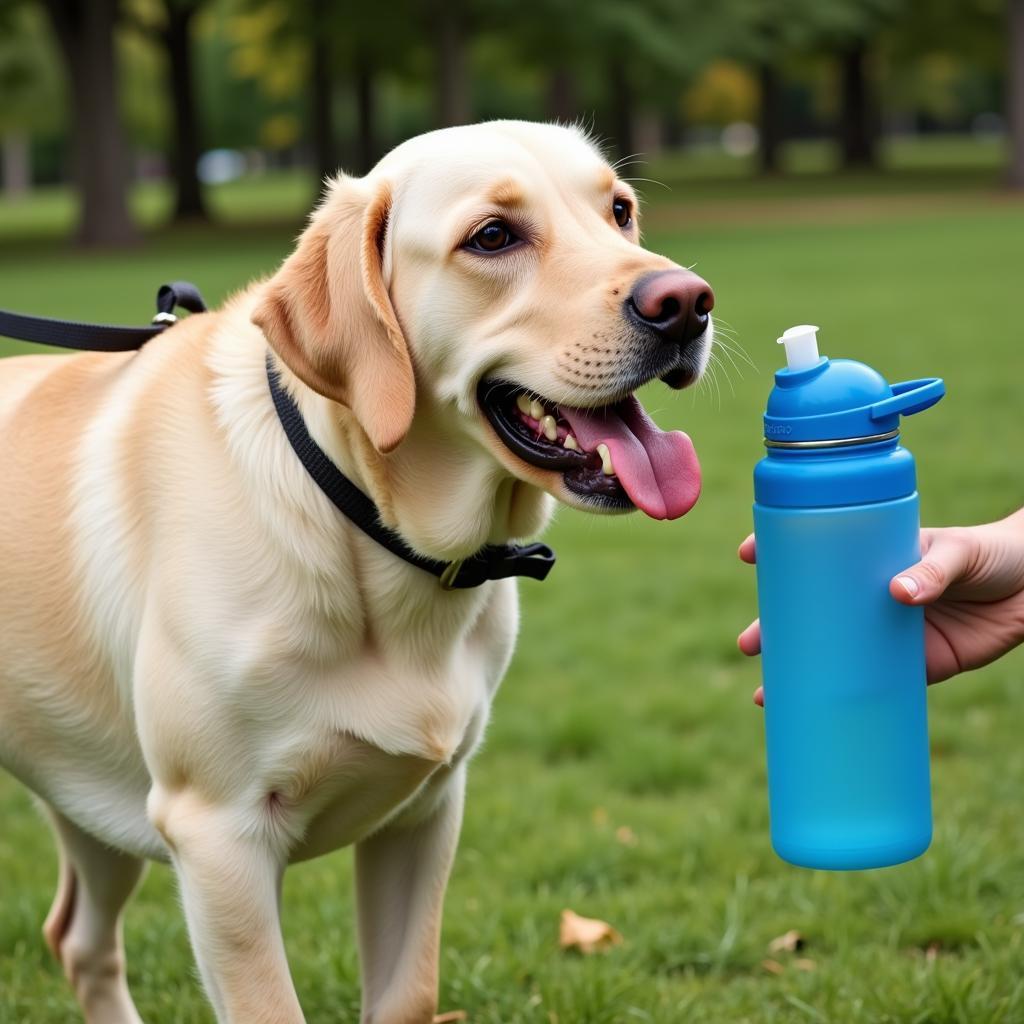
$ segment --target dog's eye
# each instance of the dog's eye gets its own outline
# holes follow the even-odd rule
[[[616,222],[621,228],[625,228],[629,226],[632,220],[632,209],[631,205],[627,200],[621,199],[617,199],[613,201],[613,215]]]
[[[519,240],[504,222],[496,220],[488,223],[471,237],[466,247],[473,250],[491,253],[508,248]]]

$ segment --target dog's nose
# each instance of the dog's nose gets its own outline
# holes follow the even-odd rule
[[[684,346],[702,334],[708,325],[708,314],[714,306],[714,294],[707,282],[694,273],[680,269],[655,272],[644,276],[637,280],[627,301],[635,315],[646,324],[656,329],[667,342]]]

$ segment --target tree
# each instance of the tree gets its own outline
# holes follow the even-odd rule
[[[5,194],[9,197],[20,196],[31,187],[33,176],[31,153],[31,137],[55,133],[64,127],[58,57],[53,52],[45,17],[36,6],[0,2],[0,95],[4,96],[0,109],[0,166]]]
[[[755,71],[759,89],[758,119],[758,164],[762,173],[775,173],[779,168],[780,148],[786,137],[783,66],[807,43],[809,10],[815,7],[813,0],[724,0],[716,9],[716,17],[711,23],[715,36],[710,47],[710,51],[749,66]]]
[[[821,20],[817,36],[835,56],[839,81],[836,131],[842,167],[851,169],[877,166],[881,122],[878,100],[875,92],[872,59],[883,29],[903,7],[902,0],[846,0],[833,8],[831,17]]]
[[[192,33],[194,18],[206,0],[163,0],[165,24],[159,36],[166,53],[174,122],[171,166],[176,188],[174,220],[207,219],[208,215],[198,174],[198,163],[201,152],[201,131],[196,100],[192,53]]]
[[[432,7],[435,55],[436,121],[438,128],[464,124],[471,118],[468,78],[466,68],[466,12],[460,0],[436,0]]]
[[[1011,187],[1024,190],[1024,0],[1009,0],[1008,20],[1009,56],[1009,73],[1007,110],[1011,149],[1009,174],[1008,179]]]
[[[923,58],[940,58],[967,73],[982,96],[983,110],[991,111],[1000,104],[1000,90],[1006,90],[1003,99],[1011,142],[1010,184],[1014,182],[1014,167],[1021,168],[1024,163],[1022,152],[1024,133],[1024,21],[1020,0],[904,0],[903,18],[889,25],[885,33],[883,52],[891,67],[919,69]],[[916,96],[914,106],[950,104],[954,109],[958,104],[959,96],[935,97]],[[1016,179],[1024,182],[1023,168]],[[901,76],[890,73],[890,81]]]
[[[310,132],[313,151],[314,165],[318,181],[322,183],[335,174],[338,166],[338,158],[334,135],[334,129],[332,57],[329,32],[325,31],[323,25],[328,13],[327,0],[311,0],[311,23],[303,27],[309,41],[310,50],[308,87],[309,95]]]
[[[427,50],[417,38],[430,35],[433,23],[428,16],[432,8],[415,0],[392,0],[386,5],[342,5],[323,0],[299,4],[267,4],[261,0],[245,0],[230,29],[236,45],[231,59],[244,77],[255,82],[264,97],[280,101],[299,95],[304,99],[306,131],[319,184],[336,173],[342,157],[350,169],[364,174],[379,158],[381,141],[377,123],[379,82],[382,76],[405,69]],[[354,125],[351,141],[339,139],[339,122]],[[341,108],[338,101],[344,93],[352,99],[351,111]]]
[[[839,115],[837,121],[837,130],[842,166],[847,169],[877,166],[879,122],[867,67],[869,59],[869,44],[865,38],[857,38],[848,43],[838,54],[839,74]]]
[[[202,151],[200,121],[196,99],[192,36],[194,19],[207,0],[159,0],[156,19],[149,12],[153,5],[136,4],[125,11],[125,18],[129,25],[159,46],[166,59],[168,92],[172,116],[169,162],[175,186],[175,200],[173,219],[177,221],[206,220],[208,215],[198,171],[198,162]]]
[[[726,55],[756,66],[761,89],[759,128],[760,147],[759,160],[762,171],[772,172],[778,168],[778,148],[786,136],[783,68],[789,61],[824,51],[835,58],[840,81],[836,129],[844,166],[861,166],[875,162],[879,119],[870,76],[870,50],[883,27],[902,7],[906,0],[800,0],[727,0],[717,8],[720,21],[729,27],[719,43]]]
[[[780,73],[774,63],[765,60],[756,67],[760,101],[758,115],[758,166],[762,174],[774,174],[780,170],[779,150],[785,136],[783,94],[783,86]]]
[[[696,0],[597,0],[587,5],[585,17],[575,0],[493,0],[479,20],[489,15],[496,30],[501,30],[517,61],[541,70],[546,78],[546,108],[550,116],[569,121],[589,108],[603,113],[596,126],[606,134],[620,157],[633,156],[637,147],[637,114],[646,112],[659,113],[676,108],[682,88],[708,60],[706,46],[708,17],[703,16]]]
[[[114,36],[119,0],[43,0],[64,60],[69,100],[74,172],[80,206],[78,240],[86,246],[123,246],[137,241],[138,233],[128,211],[127,200],[131,156],[124,133],[118,102],[118,66]]]

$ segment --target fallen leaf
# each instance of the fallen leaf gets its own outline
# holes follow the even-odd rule
[[[616,830],[615,836],[617,841],[621,844],[626,846],[633,847],[637,845],[638,841],[637,837],[633,831],[629,826],[623,825]]]
[[[795,952],[800,950],[805,946],[805,941],[801,933],[795,930],[790,930],[784,934],[773,939],[769,944],[768,948],[770,952]]]
[[[586,918],[578,915],[569,908],[562,911],[560,925],[560,945],[562,949],[575,949],[584,954],[591,954],[622,943],[623,939],[620,933],[608,923],[600,920]]]
[[[764,959],[761,963],[762,968],[768,972],[777,975],[781,975],[785,969],[783,965],[774,959]]]
[[[433,1024],[456,1024],[460,1022],[468,1020],[468,1013],[464,1010],[455,1010],[433,1016]]]
[[[806,958],[798,958],[793,961],[793,965],[798,969],[809,972],[816,970],[817,966],[816,961]]]

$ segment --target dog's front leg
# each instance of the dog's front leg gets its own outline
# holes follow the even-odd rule
[[[363,991],[362,1024],[430,1024],[437,1006],[439,944],[443,899],[461,825],[466,770],[464,764],[446,771],[446,777],[431,779],[428,790],[409,811],[357,845],[355,854],[359,937]]]
[[[169,845],[181,889],[192,944],[200,972],[220,1024],[303,1024],[304,1019],[291,979],[280,930],[279,895],[284,863],[257,825],[249,809],[215,805],[188,789],[162,796],[156,789],[150,800],[150,815]]]

